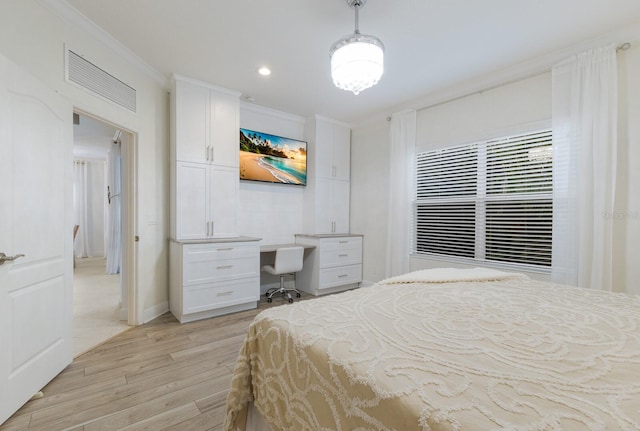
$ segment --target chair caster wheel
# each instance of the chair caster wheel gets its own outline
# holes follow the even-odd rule
[[[300,293],[296,293],[296,297],[299,298],[301,297],[301,294]]]
[[[267,298],[267,302],[270,303],[272,302],[272,298]]]
[[[291,298],[289,298],[288,301],[289,303],[293,303],[293,299]]]

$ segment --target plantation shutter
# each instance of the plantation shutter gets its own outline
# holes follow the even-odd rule
[[[416,251],[420,253],[430,253],[473,258],[475,253],[475,197],[477,193],[478,161],[477,149],[475,145],[470,145],[422,153],[417,156],[417,199],[415,228],[417,233],[415,244]]]
[[[493,261],[541,266],[551,266],[552,216],[552,146],[551,131],[547,130],[479,143],[426,152],[417,155],[417,182],[414,221],[415,230],[414,253],[443,255],[467,258],[483,261]]]

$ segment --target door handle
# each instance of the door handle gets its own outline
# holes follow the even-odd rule
[[[18,254],[14,256],[8,256],[4,253],[0,252],[0,265],[4,264],[4,262],[8,261],[12,261],[17,259],[18,258],[26,256],[23,254]]]

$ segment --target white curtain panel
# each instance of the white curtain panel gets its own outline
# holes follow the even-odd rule
[[[617,70],[615,45],[602,48],[594,49],[572,57],[555,66],[552,71],[553,110],[553,150],[554,186],[553,261],[552,272],[553,280],[560,283],[607,290],[612,290],[612,240],[616,169],[617,125]]]
[[[106,256],[106,274],[116,274],[120,273],[122,236],[121,219],[121,144],[119,140],[118,143],[110,146],[107,161],[107,182],[109,189],[110,198],[107,211],[107,229],[105,246]]]
[[[389,201],[386,278],[409,272],[409,263],[412,233],[412,202],[415,197],[415,163],[416,129],[417,115],[415,110],[406,110],[392,115],[390,129],[390,164],[389,187]]]
[[[77,234],[75,238],[73,247],[74,251],[74,256],[81,258],[89,256],[90,227],[89,206],[88,163],[84,161],[76,160],[74,162],[73,203],[74,207],[73,216],[74,224],[79,226]]]

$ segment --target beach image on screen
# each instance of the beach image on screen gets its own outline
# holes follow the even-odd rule
[[[302,141],[240,128],[240,179],[299,185],[306,185],[306,159],[307,155],[306,151],[307,143]]]

